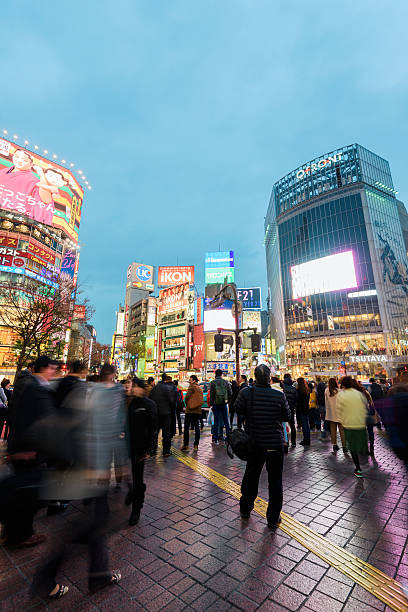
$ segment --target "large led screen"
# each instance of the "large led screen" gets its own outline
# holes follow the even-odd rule
[[[317,294],[346,289],[354,288],[358,286],[357,282],[353,256],[353,252],[350,250],[310,261],[297,265],[291,267],[292,293],[293,299],[296,299]]]
[[[0,209],[10,210],[27,216],[41,223],[61,229],[76,243],[78,239],[78,232],[80,223],[83,197],[83,190],[72,173],[67,169],[5,139],[0,139]]]
[[[235,330],[235,319],[232,313],[232,309],[216,309],[212,310],[204,310],[204,332],[217,331],[219,328],[227,330]]]

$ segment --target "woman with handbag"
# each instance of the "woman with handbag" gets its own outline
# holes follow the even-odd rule
[[[339,412],[340,420],[344,428],[346,443],[354,462],[355,466],[354,475],[358,478],[363,478],[359,459],[359,455],[368,454],[367,441],[367,420],[370,401],[372,402],[370,395],[359,383],[349,376],[344,376],[341,381],[341,391],[338,395],[337,404],[337,408]]]
[[[203,392],[201,388],[198,384],[198,379],[196,375],[191,375],[189,379],[190,385],[186,394],[185,401],[186,406],[185,410],[184,441],[183,446],[180,450],[185,451],[189,450],[189,430],[191,425],[194,425],[195,430],[194,451],[198,451],[198,447],[200,438],[200,420],[203,401]]]

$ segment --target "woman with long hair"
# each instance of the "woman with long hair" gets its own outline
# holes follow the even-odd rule
[[[297,418],[301,424],[303,435],[303,439],[300,443],[300,445],[305,446],[310,446],[310,436],[309,413],[309,403],[310,391],[308,386],[304,378],[301,377],[297,379]]]
[[[363,478],[359,459],[359,455],[368,454],[366,421],[371,398],[369,394],[359,383],[349,376],[344,376],[341,381],[341,391],[338,397],[336,406],[339,412],[340,420],[344,428],[346,444],[351,453],[355,466],[354,475],[359,478]]]
[[[339,448],[337,444],[337,427],[339,430],[340,436],[342,444],[343,452],[347,453],[348,451],[345,439],[344,428],[340,421],[339,412],[337,406],[337,402],[339,391],[337,380],[334,378],[329,378],[328,385],[325,390],[325,399],[326,419],[329,423],[330,427],[331,440],[333,447],[333,452],[337,452]]]

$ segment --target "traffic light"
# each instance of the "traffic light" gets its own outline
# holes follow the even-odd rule
[[[261,338],[260,334],[255,333],[250,336],[251,340],[251,348],[252,352],[260,352],[261,350]]]
[[[223,338],[222,334],[218,333],[214,335],[214,349],[216,353],[220,353],[223,352]]]

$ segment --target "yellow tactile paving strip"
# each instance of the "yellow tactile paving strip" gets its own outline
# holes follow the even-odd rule
[[[404,593],[402,585],[384,573],[340,547],[284,512],[281,512],[282,520],[279,528],[291,537],[295,539],[306,548],[326,562],[361,586],[392,609],[399,612],[408,612],[408,600]],[[237,499],[241,497],[240,485],[193,458],[173,447],[172,452],[177,459]],[[266,518],[267,501],[257,497],[254,509],[262,517]]]

